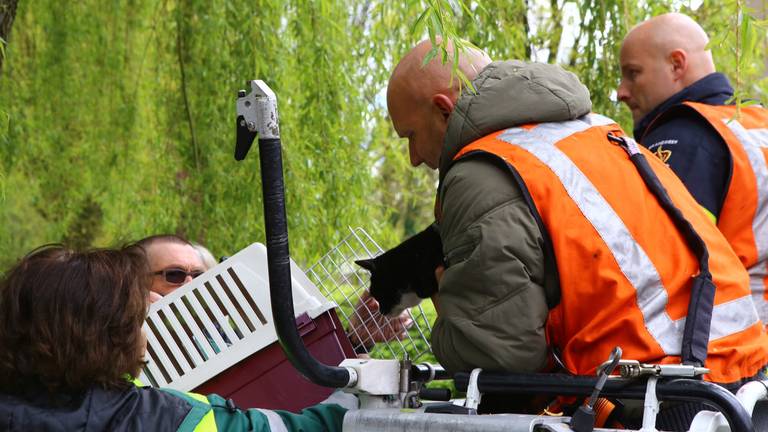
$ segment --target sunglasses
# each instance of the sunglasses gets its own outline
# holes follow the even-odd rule
[[[171,284],[181,284],[185,281],[187,276],[191,276],[193,279],[199,276],[204,272],[197,270],[189,272],[179,268],[171,268],[157,271],[152,273],[154,275],[163,275],[165,281]]]

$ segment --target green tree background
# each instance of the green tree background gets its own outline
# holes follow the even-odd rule
[[[258,161],[254,156],[239,164],[233,160],[235,95],[248,79],[264,79],[278,95],[283,141],[291,249],[298,262],[309,265],[347,233],[347,226],[363,226],[386,248],[431,222],[436,173],[410,167],[405,142],[393,135],[383,97],[391,66],[417,41],[432,33],[465,38],[498,59],[519,58],[558,63],[576,72],[591,91],[596,111],[614,117],[631,130],[630,114],[613,99],[619,79],[618,50],[628,28],[647,17],[670,10],[688,12],[711,33],[717,66],[738,84],[741,96],[763,97],[765,30],[749,14],[764,15],[765,1],[751,12],[738,0],[693,2],[654,0],[638,3],[625,0],[488,0],[460,3],[455,0],[232,0],[29,0],[19,2],[12,33],[0,54],[5,58],[0,76],[0,265],[4,268],[33,247],[50,242],[63,242],[76,247],[109,246],[161,232],[179,233],[209,246],[216,255],[230,254],[255,241],[264,241]]]

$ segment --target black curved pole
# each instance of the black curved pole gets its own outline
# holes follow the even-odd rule
[[[340,388],[350,384],[350,372],[345,368],[322,364],[309,353],[297,330],[293,305],[289,249],[285,203],[285,196],[282,167],[281,145],[279,137],[272,139],[259,139],[259,149],[263,194],[267,255],[272,313],[279,342],[288,359],[299,372],[314,383],[322,386]]]

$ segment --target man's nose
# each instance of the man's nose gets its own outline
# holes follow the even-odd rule
[[[627,103],[630,97],[630,93],[624,81],[622,80],[619,85],[617,89],[617,98],[619,101]]]
[[[192,281],[193,280],[193,276],[189,274],[187,274],[184,280],[183,284],[186,284]]]

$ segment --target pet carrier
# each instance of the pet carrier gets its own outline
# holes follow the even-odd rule
[[[145,384],[201,393],[215,393],[234,400],[238,405],[296,411],[326,398],[333,389],[319,386],[302,377],[291,365],[277,342],[270,304],[266,249],[262,244],[254,243],[152,305],[144,327],[147,334],[147,364],[140,378]],[[350,229],[349,234],[305,273],[291,260],[291,274],[296,322],[300,334],[311,353],[325,363],[335,364],[359,354],[400,358],[407,352],[415,358],[428,352],[429,323],[420,307],[410,312],[414,324],[402,340],[394,339],[386,343],[373,344],[388,330],[392,333],[392,321],[367,306],[363,299],[368,283],[367,273],[354,264],[354,260],[382,253],[381,249],[362,228]]]

